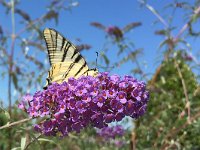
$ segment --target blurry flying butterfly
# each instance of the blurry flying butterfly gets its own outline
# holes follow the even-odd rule
[[[86,76],[90,75],[91,76],[95,76],[98,74],[98,70],[95,68],[90,70],[85,60],[78,51],[76,47],[68,40],[60,34],[60,33],[53,29],[46,28],[44,31],[44,37],[46,44],[48,52],[49,59],[50,65],[51,66],[49,71],[48,72],[47,82],[44,88],[45,89],[53,82],[61,83],[65,81],[67,82],[68,78],[72,77],[77,78],[83,75]]]

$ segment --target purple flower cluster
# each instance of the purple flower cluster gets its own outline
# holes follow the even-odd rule
[[[125,131],[121,125],[117,125],[115,126],[111,126],[113,127],[108,126],[101,129],[97,131],[98,135],[106,140],[110,139],[114,139],[114,138],[123,136],[125,133]]]
[[[193,61],[193,56],[192,55],[188,53],[183,53],[185,54],[182,54],[183,59],[187,61]]]
[[[149,101],[149,94],[147,90],[144,82],[137,81],[136,79],[130,76],[126,76],[122,79],[117,75],[110,76],[106,72],[100,73],[95,77],[89,76],[83,76],[77,79],[71,78],[68,79],[68,82],[64,82],[60,84],[54,83],[45,90],[36,92],[33,96],[29,95],[25,95],[18,107],[24,110],[32,117],[42,117],[49,118],[42,122],[35,125],[35,130],[44,134],[45,135],[57,135],[64,136],[73,131],[80,132],[80,130],[90,125],[94,127],[101,128],[108,126],[108,124],[114,121],[118,121],[122,120],[125,116],[129,116],[133,118],[137,118],[144,114],[146,110],[148,99]]]
[[[126,141],[122,140],[116,140],[115,139],[114,144],[117,148],[122,148],[126,143]]]
[[[115,37],[117,39],[122,39],[123,37],[123,33],[120,28],[119,28],[116,26],[110,26],[106,28],[106,31],[108,34],[109,35],[112,37]]]

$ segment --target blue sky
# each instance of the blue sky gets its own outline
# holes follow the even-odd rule
[[[127,35],[134,43],[136,48],[144,48],[143,55],[139,59],[143,68],[146,73],[152,74],[155,70],[159,63],[162,59],[162,51],[158,51],[158,47],[163,38],[154,34],[155,29],[163,29],[163,25],[159,23],[155,24],[153,23],[157,20],[155,16],[147,9],[145,7],[141,8],[139,2],[136,0],[124,0],[126,1],[118,0],[93,0],[89,1],[79,0],[79,6],[73,8],[71,12],[67,11],[62,11],[59,20],[59,24],[56,26],[54,22],[50,22],[44,26],[47,27],[54,28],[59,31],[69,39],[74,42],[76,38],[80,38],[83,43],[89,43],[93,48],[89,51],[84,51],[83,54],[88,62],[94,61],[96,57],[95,51],[101,51],[105,42],[106,42],[105,35],[102,31],[90,26],[90,22],[99,22],[107,26],[114,25],[122,27],[132,22],[142,22],[142,26],[137,28],[133,30]],[[21,4],[19,5],[21,9],[30,13],[32,18],[36,18],[43,14],[47,11],[44,6],[48,5],[48,0],[32,1],[34,0],[21,0]],[[164,18],[172,12],[170,9],[162,10],[169,2],[173,2],[173,0],[154,0],[149,2],[149,4],[159,11]],[[183,14],[184,15],[183,9],[179,8],[174,15],[174,19],[173,24],[178,28],[173,31],[175,36],[184,24]],[[5,11],[0,5],[0,23],[5,30],[11,31],[11,14],[5,15]],[[124,65],[120,68],[116,68],[113,73],[117,73],[121,75],[128,74],[130,69],[134,64],[129,63]],[[1,90],[0,99],[6,99],[7,88],[7,79],[6,77],[2,84],[1,82],[0,88]],[[198,52],[199,48],[198,44],[199,40],[190,38],[189,41],[192,46],[192,53],[195,54]],[[108,54],[108,58],[113,59],[118,59],[112,56],[112,48]],[[20,30],[21,26],[20,24],[16,24],[16,31]],[[193,4],[194,0],[189,1]],[[4,104],[7,104],[6,100]],[[145,61],[146,67],[144,64]]]

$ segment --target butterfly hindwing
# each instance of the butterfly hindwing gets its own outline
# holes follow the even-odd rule
[[[48,52],[49,60],[51,67],[48,74],[46,87],[53,82],[61,83],[68,80],[68,78],[72,77],[77,78],[81,76],[82,75],[89,75],[94,76],[99,72],[95,69],[89,69],[85,60],[77,50],[75,46],[68,40],[65,38],[59,33],[56,30],[48,28],[44,30],[44,38],[47,46]]]
[[[82,75],[86,75],[86,74],[88,71],[89,70],[88,67],[84,67],[83,69],[81,64],[69,62],[65,62],[61,63],[53,64],[49,72],[49,77],[51,80],[51,82],[55,82],[60,83],[64,81],[67,81],[69,77],[74,77],[76,78],[81,76]],[[74,63],[73,71],[69,71],[71,70],[69,69],[72,63],[73,65]],[[82,68],[81,70],[78,74],[78,69],[79,71],[81,67]],[[75,73],[76,71],[76,75]]]

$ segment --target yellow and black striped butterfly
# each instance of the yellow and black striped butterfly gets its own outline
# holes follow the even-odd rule
[[[96,68],[94,69],[89,69],[89,68],[85,60],[78,51],[76,47],[68,40],[61,35],[60,33],[53,29],[46,28],[44,31],[44,37],[46,44],[48,52],[49,60],[51,67],[48,73],[47,81],[46,85],[44,89],[53,82],[61,83],[65,81],[68,81],[68,78],[72,77],[77,78],[83,75],[88,76],[88,75],[95,76],[98,74],[98,70]]]

